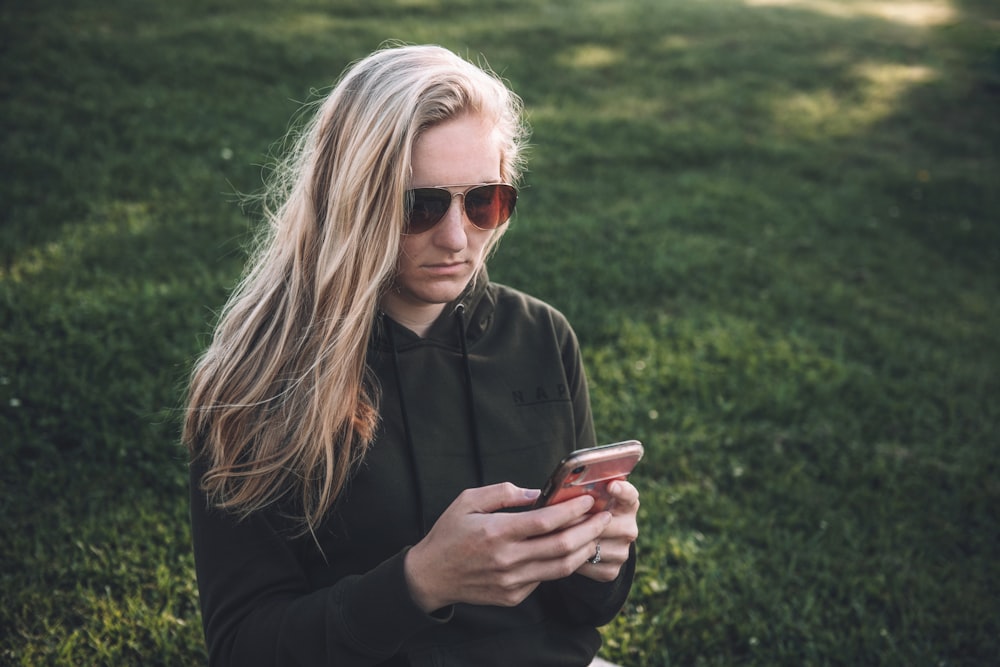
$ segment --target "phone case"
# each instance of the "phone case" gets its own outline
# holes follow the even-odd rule
[[[613,480],[626,479],[645,452],[642,445],[638,440],[629,440],[575,451],[562,460],[545,485],[537,502],[536,507],[554,504],[585,494],[593,496],[596,502],[590,512],[596,512],[608,509],[612,500],[607,491],[607,485]]]

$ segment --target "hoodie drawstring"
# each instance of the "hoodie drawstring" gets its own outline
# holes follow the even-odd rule
[[[393,367],[396,379],[398,397],[404,432],[404,437],[409,458],[412,481],[416,497],[416,508],[421,536],[426,535],[427,531],[424,509],[424,501],[415,447],[413,441],[407,410],[400,369],[398,352],[391,322],[387,322],[383,312],[382,321],[392,351]]]
[[[466,385],[466,394],[470,427],[478,480],[478,486],[483,486],[485,482],[485,473],[483,464],[477,417],[475,406],[471,366],[468,351],[465,313],[466,307],[461,302],[456,308]]]

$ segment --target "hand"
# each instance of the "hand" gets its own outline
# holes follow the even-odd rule
[[[640,505],[638,490],[630,483],[620,479],[609,484],[608,490],[614,500],[610,508],[613,518],[591,545],[591,551],[586,555],[588,559],[593,557],[597,550],[597,544],[600,544],[600,561],[596,564],[586,562],[576,570],[577,573],[597,581],[606,582],[613,581],[618,575],[622,566],[628,560],[631,544],[638,538],[637,513]]]
[[[407,553],[404,568],[411,593],[418,606],[428,612],[456,603],[507,606],[519,605],[541,582],[569,577],[593,553],[595,540],[604,533],[613,516],[608,511],[587,515],[594,501],[590,496],[583,496],[553,506],[516,513],[497,512],[502,509],[527,506],[537,498],[539,492],[504,483],[464,491],[444,512],[425,537]]]

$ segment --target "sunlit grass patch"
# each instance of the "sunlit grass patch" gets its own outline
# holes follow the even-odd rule
[[[843,18],[874,17],[910,26],[924,27],[941,25],[956,19],[957,14],[952,2],[948,0],[924,0],[883,2],[864,0],[744,0],[751,7],[786,7],[816,12],[832,17]]]
[[[904,102],[907,93],[915,86],[924,84],[936,78],[937,74],[932,68],[921,65],[900,65],[888,63],[862,62],[852,67],[851,73],[856,89],[852,91],[824,88],[806,93],[793,93],[787,99],[775,101],[775,119],[786,130],[799,133],[804,137],[850,137],[866,132],[874,125],[892,116]]]

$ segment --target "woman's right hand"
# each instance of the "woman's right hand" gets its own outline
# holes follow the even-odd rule
[[[564,578],[575,572],[593,554],[595,541],[611,519],[609,511],[586,516],[594,501],[588,494],[548,507],[507,514],[498,510],[528,506],[538,497],[538,491],[523,489],[508,482],[464,491],[443,513],[425,537],[406,554],[405,573],[414,601],[427,613],[457,603],[502,606],[514,606],[524,600],[541,582]]]

